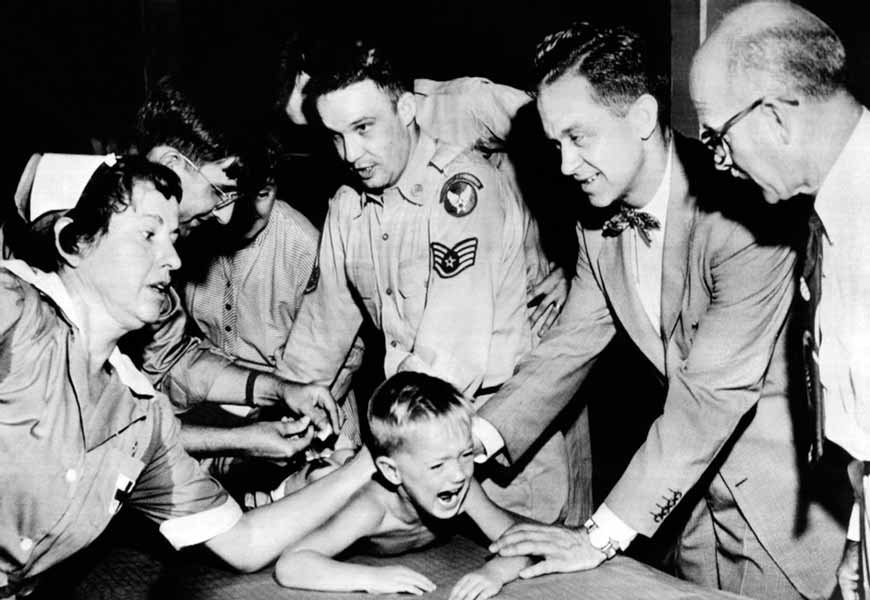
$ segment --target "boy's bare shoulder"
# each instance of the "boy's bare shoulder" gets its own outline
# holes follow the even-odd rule
[[[354,494],[345,506],[344,510],[353,512],[355,517],[369,523],[374,527],[371,533],[376,533],[383,524],[387,517],[389,512],[387,504],[388,499],[384,497],[382,491],[384,488],[375,481],[369,481]]]

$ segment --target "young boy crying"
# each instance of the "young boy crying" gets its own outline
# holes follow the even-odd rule
[[[276,579],[283,586],[310,590],[421,594],[435,589],[435,585],[423,575],[403,566],[367,566],[340,561],[332,558],[360,540],[378,554],[396,554],[425,546],[446,532],[448,521],[464,512],[489,539],[495,539],[521,518],[496,506],[486,495],[474,476],[474,455],[471,425],[473,411],[457,389],[444,381],[421,373],[400,372],[383,383],[372,396],[366,413],[371,434],[368,445],[379,475],[363,487],[333,516],[303,539],[283,552],[276,565]],[[492,597],[507,583],[517,578],[519,571],[531,563],[528,557],[493,557],[481,568],[462,577],[451,592],[450,600],[474,600]]]

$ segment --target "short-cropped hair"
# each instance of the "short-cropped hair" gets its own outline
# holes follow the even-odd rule
[[[537,46],[534,61],[534,78],[538,88],[548,85],[568,74],[580,75],[588,81],[594,92],[597,101],[623,117],[629,105],[642,95],[650,94],[659,102],[659,120],[663,120],[668,100],[664,75],[658,72],[647,50],[643,39],[636,33],[622,26],[599,26],[584,22],[576,22],[566,28],[546,36]]]
[[[60,231],[58,243],[65,253],[77,254],[83,245],[92,244],[108,231],[112,215],[122,213],[130,207],[134,187],[138,184],[150,184],[165,197],[179,202],[182,192],[179,178],[171,169],[148,160],[141,156],[126,156],[117,160],[113,166],[103,164],[98,167],[86,185],[76,205],[64,214],[73,221]],[[34,253],[34,257],[41,255],[41,258],[26,260],[38,268],[48,271],[57,271],[64,262],[54,245],[52,231],[34,224],[34,235],[43,238],[39,246],[50,244],[51,251]],[[56,215],[47,215],[46,219],[53,224]],[[45,264],[33,264],[34,260]]]
[[[371,80],[395,102],[405,93],[413,91],[413,80],[399,65],[396,59],[390,55],[385,48],[371,41],[358,39],[344,42],[337,42],[328,47],[319,48],[316,52],[310,52],[305,65],[311,78],[306,88],[306,93],[313,103],[318,97],[366,80]]]
[[[370,432],[370,449],[373,456],[390,455],[401,449],[415,426],[443,419],[470,429],[473,410],[459,391],[449,383],[426,374],[408,371],[395,374],[378,387],[369,401],[367,416]]]

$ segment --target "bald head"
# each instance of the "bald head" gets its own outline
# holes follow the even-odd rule
[[[792,3],[784,1],[765,0],[743,4],[726,15],[711,34],[696,56],[692,68],[692,79],[710,75],[723,78],[723,83],[730,88],[751,87],[751,94],[783,95],[809,99],[823,100],[844,89],[846,76],[846,60],[844,48],[839,38],[829,26],[810,12]]]

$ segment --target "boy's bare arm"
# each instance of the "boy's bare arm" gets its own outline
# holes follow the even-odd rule
[[[341,552],[361,538],[378,533],[386,513],[385,508],[371,492],[371,486],[365,486],[337,513],[324,524],[300,541],[284,551],[276,564],[275,577],[282,586],[303,589],[327,591],[364,591],[377,593],[404,592],[419,594],[436,589],[434,584],[422,575],[404,567],[374,567],[338,561],[331,557]]]
[[[450,600],[483,600],[497,594],[505,584],[518,578],[520,571],[532,563],[532,558],[523,556],[515,557],[504,557],[496,556],[488,561],[484,566],[463,576],[455,585],[451,592]],[[465,511],[489,539],[494,540],[510,527],[525,519],[498,506],[490,500],[477,481],[473,479],[465,503]]]
[[[278,501],[245,513],[233,528],[207,541],[205,545],[235,568],[247,572],[256,571],[273,562],[282,551],[313,531],[344,506],[360,488],[370,481],[374,466],[367,450],[363,448],[341,468]]]
[[[464,503],[464,511],[490,540],[495,540],[510,527],[525,520],[521,517],[496,505],[486,494],[476,479],[472,478],[467,496]]]

